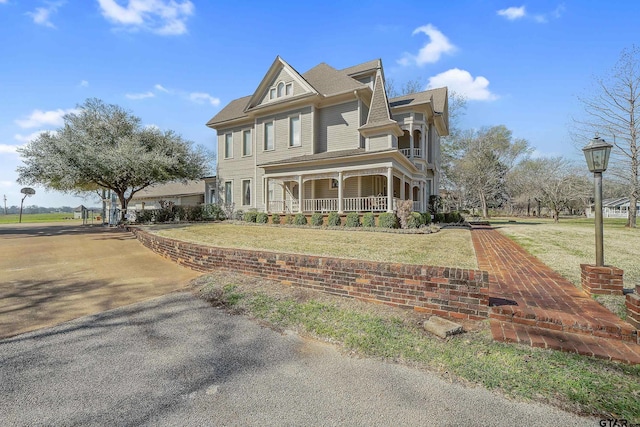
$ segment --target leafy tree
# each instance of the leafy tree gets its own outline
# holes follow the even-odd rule
[[[117,105],[107,104],[98,99],[89,99],[79,106],[79,112],[64,115],[64,126],[54,132],[46,132],[19,150],[24,160],[24,166],[18,167],[19,183],[29,185],[41,185],[50,189],[66,192],[88,191],[100,188],[113,190],[121,203],[123,220],[129,202],[135,193],[151,185],[177,180],[196,179],[206,175],[210,156],[203,149],[196,147],[172,131],[162,131],[154,127],[142,127],[140,119]]]
[[[576,120],[574,140],[578,145],[584,145],[588,139],[599,133],[614,145],[611,158],[610,167],[612,174],[626,183],[630,206],[635,207],[640,196],[640,156],[638,142],[640,133],[640,48],[634,44],[631,48],[624,49],[612,71],[607,76],[595,79],[595,89],[591,95],[579,98],[586,113],[585,118]],[[636,209],[629,209],[627,227],[636,227]]]
[[[528,155],[529,149],[527,141],[523,139],[513,139],[511,131],[504,126],[500,125],[478,130],[468,130],[454,140],[451,146],[452,167],[450,172],[452,180],[458,190],[473,204],[479,205],[485,218],[489,216],[488,211],[489,205],[493,203],[497,205],[506,198],[506,175],[514,167],[518,160]]]

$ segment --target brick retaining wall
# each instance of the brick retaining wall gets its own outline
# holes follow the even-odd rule
[[[590,295],[623,295],[623,270],[612,266],[598,266],[591,264],[580,264],[581,270],[581,282],[583,290]]]
[[[156,235],[136,227],[127,227],[143,245],[157,253],[182,265],[201,272],[210,272],[216,270],[227,270],[279,281],[284,284],[312,289],[335,295],[398,307],[455,319],[481,320],[488,317],[488,273],[484,271],[452,268],[355,260],[329,257],[278,253],[274,252],[212,247],[180,241]]]

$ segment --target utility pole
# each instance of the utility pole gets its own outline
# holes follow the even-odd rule
[[[4,198],[4,214],[7,215],[7,197],[5,193]]]

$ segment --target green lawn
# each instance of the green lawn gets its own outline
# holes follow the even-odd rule
[[[150,231],[166,237],[214,246],[266,250],[289,253],[311,254],[377,261],[382,261],[477,269],[477,262],[471,240],[470,231],[466,229],[444,229],[432,234],[401,234],[378,232],[300,228],[221,223],[192,225],[166,229],[150,227]]]
[[[533,218],[516,218],[514,223],[506,219],[495,219],[490,222],[500,231],[511,238],[550,267],[580,287],[580,263],[595,263],[595,241],[594,220],[585,218],[561,218],[559,222],[554,224],[553,220]],[[604,250],[605,264],[615,266],[624,270],[624,277],[625,287],[630,288],[640,283],[640,229],[631,229],[625,228],[626,219],[604,219]]]
[[[73,219],[73,213],[54,213],[32,214],[22,214],[22,223],[52,222],[66,221],[70,219],[69,218]],[[10,214],[6,215],[0,214],[0,224],[17,223],[19,222],[19,214]]]

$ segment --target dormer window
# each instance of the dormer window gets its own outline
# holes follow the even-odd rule
[[[274,99],[293,95],[293,83],[288,83],[280,82],[274,87],[270,88],[269,93],[269,101]]]

